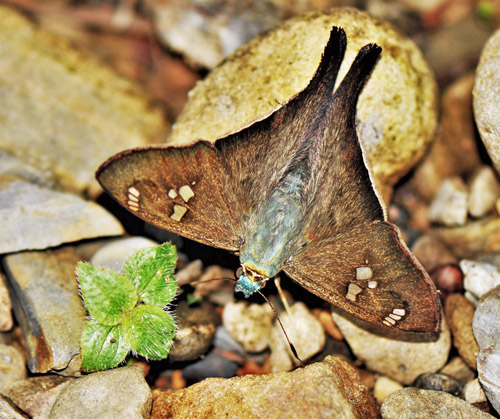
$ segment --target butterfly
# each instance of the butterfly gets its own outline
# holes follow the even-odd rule
[[[374,44],[365,45],[358,54],[338,88],[334,91],[335,82],[347,45],[346,33],[340,28],[333,27],[318,68],[308,86],[275,112],[246,128],[211,143],[201,140],[187,146],[162,145],[127,150],[112,157],[98,169],[96,176],[103,188],[124,207],[147,222],[193,240],[239,254],[241,266],[237,273],[236,289],[247,296],[261,289],[268,279],[282,271],[309,291],[356,317],[380,327],[418,333],[437,333],[440,328],[440,304],[432,281],[401,239],[398,228],[387,220],[386,211],[374,187],[356,131],[356,106],[359,94],[381,54],[381,48]]]

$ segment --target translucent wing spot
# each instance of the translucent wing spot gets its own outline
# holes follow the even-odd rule
[[[127,203],[129,210],[137,212],[139,209],[139,202],[140,192],[134,187],[130,187],[128,190],[128,199]]]
[[[392,312],[388,316],[384,318],[383,323],[384,324],[391,327],[395,325],[397,322],[401,320],[406,313],[406,309],[399,309],[397,308],[392,310]]]
[[[373,289],[377,288],[378,284],[378,282],[373,280],[371,281],[369,281],[367,285],[369,289]]]
[[[168,196],[172,199],[176,198],[177,197],[177,193],[174,189],[170,189],[168,192]]]
[[[179,205],[174,205],[173,209],[174,211],[170,218],[175,221],[180,221],[185,214],[188,210],[186,207]]]
[[[357,285],[358,284],[350,283],[348,287],[348,290],[346,296],[347,299],[354,302],[357,300],[357,295],[361,293],[362,292],[362,288]]]
[[[184,185],[179,188],[179,193],[182,199],[186,202],[187,202],[195,195],[193,191],[189,185]]]
[[[373,276],[373,272],[371,268],[367,266],[363,266],[365,267],[360,267],[356,268],[356,279],[359,280],[367,280],[372,278]]]

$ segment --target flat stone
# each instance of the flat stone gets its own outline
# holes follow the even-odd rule
[[[493,210],[497,201],[500,196],[500,185],[493,170],[490,166],[482,165],[475,170],[469,181],[468,210],[471,216],[479,218],[484,216]]]
[[[121,270],[125,262],[132,254],[141,249],[144,248],[157,246],[159,243],[144,237],[134,236],[136,237],[121,238],[104,245],[97,250],[90,260],[90,263],[95,266],[111,269],[119,273]]]
[[[80,259],[70,246],[53,251],[25,252],[5,256],[4,265],[12,292],[14,313],[17,320],[21,326],[26,344],[27,361],[30,371],[34,373],[42,373],[52,370],[63,370],[80,351],[80,338],[86,318],[86,314],[79,292],[75,272],[75,265]]]
[[[468,196],[467,189],[460,177],[453,177],[443,180],[429,208],[429,216],[431,221],[448,226],[464,225],[467,219],[467,204]]]
[[[452,227],[434,228],[431,233],[442,241],[459,259],[472,258],[477,255],[489,253],[500,253],[500,217],[488,217],[477,221],[469,221],[466,225],[458,227]]]
[[[478,261],[463,259],[465,260],[460,261],[460,266],[464,274],[464,287],[470,297],[474,303],[477,303],[482,296],[500,284],[500,271],[496,266],[485,262],[478,262]]]
[[[455,378],[465,385],[469,381],[474,379],[475,375],[475,371],[470,368],[460,356],[454,356],[439,372],[446,374]]]
[[[481,162],[478,150],[472,110],[472,91],[475,75],[474,73],[468,73],[453,82],[446,88],[441,96],[440,117],[439,123],[440,127],[428,153],[416,170],[410,181],[420,196],[424,197],[427,201],[431,201],[436,194],[443,180],[449,177],[466,175],[473,171]]]
[[[24,412],[35,418],[48,418],[53,405],[60,392],[71,382],[75,379],[72,378],[54,375],[31,377],[17,382],[10,388],[7,395]]]
[[[381,407],[382,419],[418,419],[441,418],[449,418],[458,419],[462,418],[479,419],[492,419],[492,416],[476,408],[467,402],[445,392],[430,390],[424,390],[411,387],[408,387],[394,393],[385,400]]]
[[[125,149],[154,142],[165,135],[168,129],[161,110],[150,106],[148,99],[132,84],[95,59],[86,56],[73,48],[60,37],[37,28],[27,19],[11,8],[1,7],[0,12],[0,39],[2,62],[0,73],[0,119],[2,123],[0,133],[0,149],[20,159],[43,172],[47,171],[53,174],[57,182],[63,189],[81,192],[86,190],[93,196],[101,191],[94,177],[95,169],[111,155]]]
[[[419,375],[413,384],[414,387],[429,390],[434,390],[439,391],[446,392],[454,396],[459,397],[463,388],[463,384],[458,380],[453,377],[443,373],[425,373],[420,375]]]
[[[496,287],[488,293],[482,297],[476,309],[473,321],[473,327],[474,335],[480,350],[477,360],[477,367],[479,380],[483,388],[490,403],[497,412],[500,412],[500,325],[498,321],[500,317],[500,287]]]
[[[458,263],[458,261],[451,251],[440,241],[436,238],[432,236],[424,234],[417,239],[411,248],[412,252],[421,263],[427,272],[431,272],[441,265]]]
[[[269,347],[272,326],[272,322],[274,315],[268,304],[248,304],[244,302],[228,303],[224,308],[222,316],[222,322],[224,327],[234,339],[242,344],[246,351],[251,352],[261,352]]]
[[[7,284],[5,276],[0,272],[0,332],[9,331],[13,326],[12,310],[12,306]]]
[[[154,2],[150,5],[153,14],[156,30],[161,41],[171,49],[185,56],[189,62],[208,68],[213,68],[226,56],[258,34],[270,29],[278,24],[282,13],[276,5],[270,2],[263,0],[241,3],[226,0],[222,2],[208,2],[201,4],[188,1],[174,2]]]
[[[204,302],[200,307],[190,307],[184,302],[180,302],[175,311],[175,315],[177,330],[174,339],[173,346],[169,353],[169,360],[175,362],[193,360],[198,358],[207,352],[212,344],[218,324],[220,324],[220,316],[212,305]]]
[[[498,94],[498,86],[500,83],[500,30],[497,30],[489,39],[484,46],[476,72],[476,78],[473,93],[473,104],[474,114],[478,130],[488,152],[498,173],[500,169],[500,98]]]
[[[8,419],[29,419],[29,416],[25,415],[8,397],[0,393],[0,417]]]
[[[378,403],[382,404],[384,400],[396,391],[400,390],[404,387],[402,384],[388,377],[384,376],[380,376],[376,378],[374,386],[374,394],[376,399]]]
[[[323,327],[318,319],[310,312],[305,304],[301,302],[296,302],[290,309],[290,317],[287,312],[283,312],[280,316],[281,321],[290,341],[294,346],[300,359],[304,362],[320,352],[325,345],[326,337]],[[298,364],[298,362],[293,355],[288,342],[277,320],[272,329],[270,346],[271,350],[271,355],[270,360],[273,372],[284,371],[288,371]]]
[[[93,202],[84,200],[73,194],[59,192],[27,182],[20,178],[0,177],[0,224],[2,228],[2,239],[0,243],[0,253],[7,253],[31,249],[41,249],[79,240],[103,236],[124,234],[123,228],[117,219],[100,206]]]
[[[139,367],[133,366],[118,368],[87,375],[77,379],[70,383],[61,391],[54,404],[50,413],[50,419],[65,419],[69,418],[76,419],[127,418],[149,418],[152,398],[150,389],[144,378],[143,370]]]
[[[453,344],[462,358],[470,368],[476,369],[477,360],[476,358],[479,351],[479,348],[474,337],[472,325],[475,309],[474,305],[465,298],[462,294],[456,293],[447,297],[445,304],[445,310],[446,316],[453,338]]]
[[[433,75],[415,44],[389,24],[375,19],[366,13],[355,9],[337,7],[323,12],[317,11],[290,19],[278,28],[252,40],[225,60],[191,91],[188,103],[177,120],[168,142],[174,144],[186,144],[201,138],[211,141],[238,130],[267,115],[279,108],[307,86],[317,68],[323,50],[333,26],[341,26],[345,31],[348,39],[347,50],[337,78],[339,84],[360,48],[369,43],[377,43],[384,51],[360,96],[357,113],[359,134],[377,182],[381,189],[393,184],[404,174],[408,172],[423,155],[433,139],[437,120],[436,109],[436,86]]]
[[[210,378],[181,390],[153,390],[153,407],[151,419],[176,418],[229,417],[233,418],[292,417],[297,419],[326,417],[345,418],[375,418],[379,416],[378,407],[373,397],[362,383],[355,369],[341,357],[328,356],[325,360],[290,372],[283,372],[256,375],[252,374],[228,379]]]
[[[6,394],[11,387],[17,382],[25,378],[26,377],[25,356],[16,346],[12,345],[0,344],[0,393]]]
[[[450,333],[444,317],[442,321],[442,328],[438,339],[433,341],[424,336],[402,336],[397,339],[376,334],[363,327],[354,319],[350,320],[337,313],[333,312],[333,317],[351,349],[358,359],[364,363],[368,369],[378,372],[406,385],[413,383],[417,376],[423,373],[436,371],[443,367],[448,357],[451,344]]]

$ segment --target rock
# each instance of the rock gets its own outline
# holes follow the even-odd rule
[[[342,80],[359,49],[370,42],[377,42],[384,51],[362,93],[358,105],[358,130],[376,179],[383,190],[394,184],[404,174],[408,172],[423,155],[433,138],[436,125],[436,86],[433,77],[415,44],[387,23],[376,20],[365,13],[351,8],[333,8],[324,12],[314,12],[291,19],[278,28],[252,40],[229,57],[191,91],[189,101],[177,121],[168,140],[169,144],[187,144],[201,138],[211,142],[227,134],[238,131],[253,121],[261,119],[288,102],[296,94],[305,88],[316,70],[333,25],[341,26],[346,32],[348,40],[347,50],[337,79],[339,84]]]
[[[229,378],[234,377],[237,373],[239,365],[235,360],[230,359],[217,351],[210,352],[200,360],[185,367],[182,372],[182,375],[185,380],[191,383],[195,383],[210,377],[216,377]]]
[[[9,279],[13,298],[12,302],[16,319],[21,326],[26,345],[28,367],[32,373],[42,373],[52,370],[64,370],[80,350],[80,338],[86,318],[86,314],[78,289],[75,273],[75,266],[79,259],[70,246],[53,251],[37,252],[24,252],[6,256],[4,260],[4,266]],[[66,371],[71,374],[77,371]]]
[[[123,367],[91,374],[77,379],[65,387],[61,392],[52,408],[50,415],[50,419],[63,419],[70,418],[74,419],[127,418],[148,418],[150,413],[152,400],[151,391],[144,378],[142,370],[138,367]]]
[[[384,400],[388,397],[394,392],[399,390],[404,387],[398,382],[388,377],[384,376],[381,376],[376,379],[374,389],[374,394],[376,399],[379,404],[382,404]]]
[[[444,392],[431,390],[425,390],[409,387],[394,393],[385,400],[381,407],[382,419],[417,419],[440,418],[459,418],[490,419],[494,417],[474,407],[465,401]]]
[[[475,378],[466,383],[463,389],[463,398],[468,402],[472,404],[478,404],[486,402],[487,400],[484,390],[481,386],[478,378]]]
[[[445,179],[441,184],[438,191],[429,208],[429,217],[432,222],[439,223],[448,226],[464,225],[467,219],[467,205],[468,195],[466,187],[461,178],[457,177]]]
[[[448,295],[454,293],[463,291],[463,274],[458,265],[454,264],[450,264],[446,265],[442,265],[433,270],[430,274],[430,276],[436,286],[442,301],[446,299]]]
[[[214,347],[222,351],[232,352],[241,356],[245,356],[246,354],[244,347],[232,337],[229,333],[223,326],[219,326],[216,331],[214,341]]]
[[[47,171],[43,171],[32,166],[23,161],[22,159],[6,153],[0,149],[0,176],[3,177],[17,178],[25,180],[26,182],[41,186],[41,187],[54,188],[56,183],[53,174]]]
[[[244,302],[228,303],[224,308],[222,319],[223,324],[225,328],[234,339],[242,344],[246,351],[251,352],[261,352],[269,347],[272,326],[272,322],[274,315],[272,309],[266,304],[248,304]]]
[[[437,371],[444,365],[447,359],[451,345],[450,333],[443,317],[442,322],[442,328],[438,339],[433,341],[426,337],[400,336],[399,340],[379,335],[369,331],[357,323],[355,319],[350,320],[333,311],[333,318],[344,336],[347,342],[359,361],[364,362],[367,368],[385,375],[403,384],[410,385],[420,373]]]
[[[12,311],[11,313],[12,306],[7,284],[5,276],[0,272],[0,332],[8,331],[13,328],[13,324]]]
[[[488,263],[463,259],[465,260],[460,261],[460,266],[464,274],[464,287],[475,303],[486,293],[500,284],[500,272],[496,266]]]
[[[468,222],[465,226],[450,228],[451,227],[441,228],[434,228],[432,233],[440,240],[460,259],[476,257],[474,256],[487,253],[500,253],[500,218],[496,217],[489,217],[476,221]]]
[[[473,106],[475,119],[480,136],[497,171],[500,172],[500,99],[497,93],[497,87],[500,83],[500,30],[497,30],[489,39],[482,50],[481,57],[476,72],[476,77],[473,92]]]
[[[236,418],[275,417],[311,418],[324,417],[349,418],[376,418],[379,414],[377,405],[367,388],[361,383],[356,370],[340,357],[329,356],[323,361],[293,371],[258,375],[247,375],[230,379],[211,378],[181,390],[154,390],[154,398],[151,419],[156,419],[168,417],[175,418],[200,417],[232,417]]]
[[[48,418],[51,410],[56,399],[60,393],[68,384],[75,379],[72,378],[54,375],[31,377],[17,382],[8,390],[8,395],[11,400],[26,413],[35,418]]]
[[[197,279],[201,276],[203,268],[203,264],[201,260],[198,259],[191,262],[175,274],[175,277],[179,287],[188,284]]]
[[[8,419],[29,419],[29,417],[23,413],[21,411],[9,398],[0,393],[0,417]]]
[[[414,387],[423,389],[428,390],[432,390],[445,392],[457,397],[459,397],[461,393],[463,386],[461,382],[453,377],[446,374],[440,373],[424,373],[417,377],[413,384]]]
[[[455,355],[440,371],[441,373],[446,374],[453,377],[459,381],[464,385],[475,377],[475,373],[464,361],[461,357]]]
[[[213,68],[226,56],[258,34],[270,29],[278,24],[282,13],[273,3],[267,0],[261,0],[249,2],[217,1],[207,1],[201,4],[183,0],[176,2],[153,2],[149,5],[152,9],[156,30],[161,41],[171,49],[186,56],[189,62],[208,68]]]
[[[472,326],[475,308],[462,294],[457,293],[451,295],[446,299],[445,308],[446,317],[453,337],[453,344],[462,358],[470,368],[476,369],[476,357],[479,349],[474,338]]]
[[[158,243],[147,238],[135,236],[133,237],[118,239],[107,244],[99,248],[92,257],[90,261],[92,265],[115,270],[116,272],[120,272],[123,265],[128,258],[134,253],[143,248],[158,246]]]
[[[88,191],[94,196],[101,191],[94,177],[95,169],[108,157],[124,149],[148,144],[158,140],[168,129],[160,109],[152,109],[144,95],[133,84],[118,76],[107,67],[75,50],[60,38],[39,29],[11,8],[1,7],[0,12],[0,43],[2,47],[2,65],[0,73],[0,85],[2,89],[0,118],[3,122],[0,131],[0,149],[19,158],[43,172],[48,171],[54,174],[58,184],[64,189],[81,192]]]
[[[444,265],[457,263],[458,261],[451,251],[441,242],[435,237],[428,235],[421,235],[416,241],[411,248],[411,250],[414,255],[421,263],[427,272],[431,272],[440,266]]]
[[[290,341],[294,346],[300,359],[306,361],[321,351],[325,344],[326,338],[325,332],[320,322],[308,309],[305,304],[301,302],[298,302],[290,307],[291,318],[286,311],[279,316]],[[271,334],[271,363],[273,372],[282,371],[289,371],[298,363],[292,353],[288,342],[278,322],[275,322]]]
[[[470,174],[481,162],[478,151],[472,109],[472,88],[474,83],[475,73],[469,73],[455,81],[446,88],[441,98],[441,109],[440,126],[430,150],[422,162],[416,169],[411,182],[420,195],[429,201],[435,196],[443,180],[450,177]]]
[[[26,375],[25,358],[21,351],[12,345],[0,344],[0,393],[6,394],[13,384],[20,380],[24,379]]]
[[[468,210],[471,216],[479,218],[484,216],[493,210],[497,201],[500,196],[500,185],[491,166],[484,165],[477,168],[469,181],[469,191]]]
[[[84,200],[72,194],[59,192],[29,183],[21,179],[4,176],[0,178],[0,225],[2,225],[2,239],[0,243],[0,253],[7,253],[30,249],[42,249],[59,245],[64,243],[102,236],[123,234],[123,228],[117,219],[100,206],[93,202]],[[2,134],[0,129],[0,148]]]
[[[220,317],[214,307],[210,304],[204,303],[199,307],[190,307],[184,302],[180,302],[175,312],[177,330],[174,339],[173,346],[169,353],[169,360],[175,362],[193,360],[198,358],[207,352],[213,341],[217,326],[220,322]]]
[[[500,316],[500,287],[496,287],[481,298],[474,315],[473,326],[474,336],[479,347],[480,351],[477,357],[477,368],[479,381],[483,388],[489,401],[497,412],[500,412],[500,374],[497,372],[500,371],[500,326],[498,320]]]

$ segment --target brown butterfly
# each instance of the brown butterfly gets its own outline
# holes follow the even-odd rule
[[[236,288],[247,296],[260,289],[268,279],[283,271],[306,289],[358,318],[379,326],[410,332],[436,333],[440,327],[440,306],[433,283],[402,241],[397,227],[387,221],[386,212],[373,186],[356,132],[355,120],[358,97],[381,52],[380,46],[370,44],[363,47],[337,90],[333,92],[336,77],[346,49],[346,36],[343,30],[333,27],[320,64],[309,86],[273,114],[236,133],[211,143],[200,141],[188,146],[159,146],[124,151],[105,162],[97,172],[98,181],[119,203],[144,220],[157,226],[202,243],[239,253],[241,265]]]

